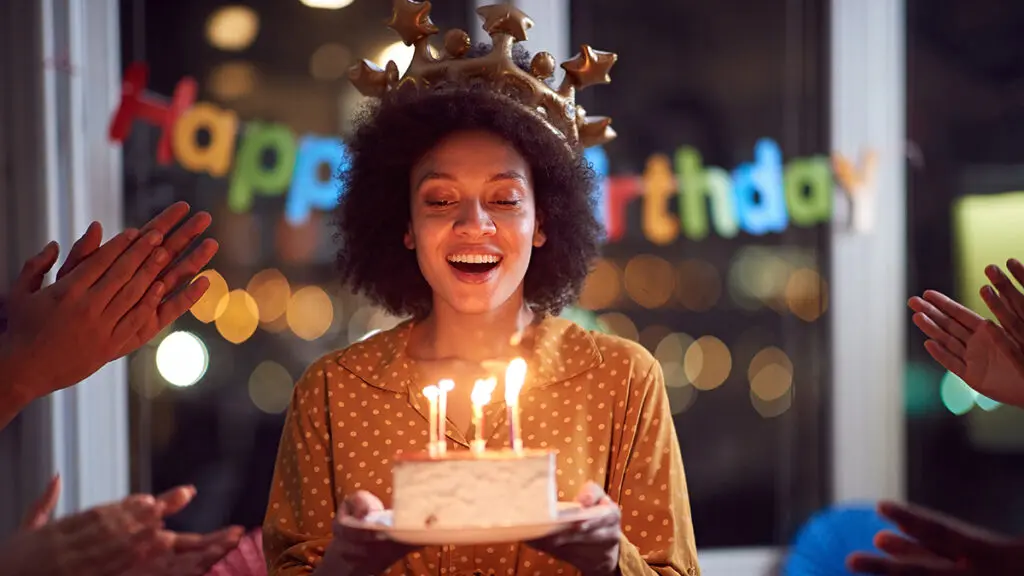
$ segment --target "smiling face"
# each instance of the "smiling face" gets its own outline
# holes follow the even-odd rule
[[[533,248],[543,245],[544,239],[538,225],[530,167],[521,155],[505,141],[488,133],[466,132],[455,134],[440,142],[415,165],[411,172],[411,224],[404,241],[407,247],[415,250],[421,272],[433,291],[435,307],[443,305],[463,314],[480,314],[495,310],[507,304],[521,307],[524,281]]]

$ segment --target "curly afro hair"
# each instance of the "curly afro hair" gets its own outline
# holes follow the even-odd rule
[[[415,253],[402,243],[411,218],[410,172],[413,166],[442,139],[461,131],[487,131],[507,141],[522,155],[532,169],[536,208],[547,242],[534,250],[524,281],[524,298],[534,311],[554,315],[577,299],[597,252],[601,229],[594,215],[594,173],[582,155],[569,150],[563,138],[509,96],[478,83],[436,85],[428,92],[402,91],[362,110],[356,120],[356,130],[347,143],[349,164],[342,172],[342,193],[336,215],[340,247],[336,258],[343,282],[397,316],[425,317],[433,306],[432,290],[420,272]],[[529,69],[530,55],[518,45],[513,55],[519,68]],[[486,54],[491,46],[476,46],[469,57]]]

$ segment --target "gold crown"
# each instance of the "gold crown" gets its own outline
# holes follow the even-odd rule
[[[364,96],[379,98],[396,89],[427,87],[438,82],[482,79],[496,89],[508,94],[539,116],[574,148],[580,149],[608,142],[616,137],[609,117],[588,117],[585,110],[575,103],[576,92],[591,85],[610,83],[609,71],[618,58],[616,54],[596,50],[585,44],[576,56],[561,65],[566,74],[557,90],[547,83],[555,71],[555,58],[547,51],[533,55],[529,72],[520,69],[512,59],[513,44],[526,40],[533,21],[519,9],[505,3],[481,7],[476,11],[483,19],[483,29],[491,36],[493,48],[488,54],[475,58],[465,57],[473,45],[469,34],[457,28],[444,34],[444,54],[437,54],[430,45],[430,37],[439,31],[430,18],[431,3],[411,0],[394,0],[392,16],[386,24],[398,33],[406,45],[415,47],[413,59],[402,78],[394,61],[387,62],[384,68],[366,59],[349,69],[349,78]]]

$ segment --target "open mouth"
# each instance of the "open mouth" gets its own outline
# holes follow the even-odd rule
[[[500,264],[502,257],[494,254],[457,254],[448,256],[447,260],[450,266],[460,272],[471,274],[484,274],[494,269]]]

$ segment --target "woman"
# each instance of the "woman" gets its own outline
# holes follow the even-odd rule
[[[684,473],[660,365],[640,345],[586,330],[554,315],[577,298],[596,252],[600,231],[592,209],[593,174],[579,150],[571,148],[562,134],[511,96],[480,84],[447,85],[427,91],[405,91],[388,98],[362,118],[349,145],[350,161],[338,213],[341,245],[338,258],[343,280],[389,312],[412,320],[316,361],[297,384],[285,424],[264,529],[264,549],[271,575],[317,574],[699,574]],[[363,517],[369,510],[388,506],[391,498],[391,464],[396,453],[425,450],[428,432],[423,386],[454,375],[457,385],[448,400],[448,450],[468,450],[472,379],[487,374],[494,359],[525,357],[531,373],[521,395],[522,433],[526,448],[558,449],[558,497],[588,506],[616,503],[622,511],[536,542],[486,546],[449,546],[412,549],[337,525],[335,512]],[[492,402],[486,415],[488,447],[508,446],[503,403]],[[525,51],[515,50],[515,63],[522,71],[531,68]]]

